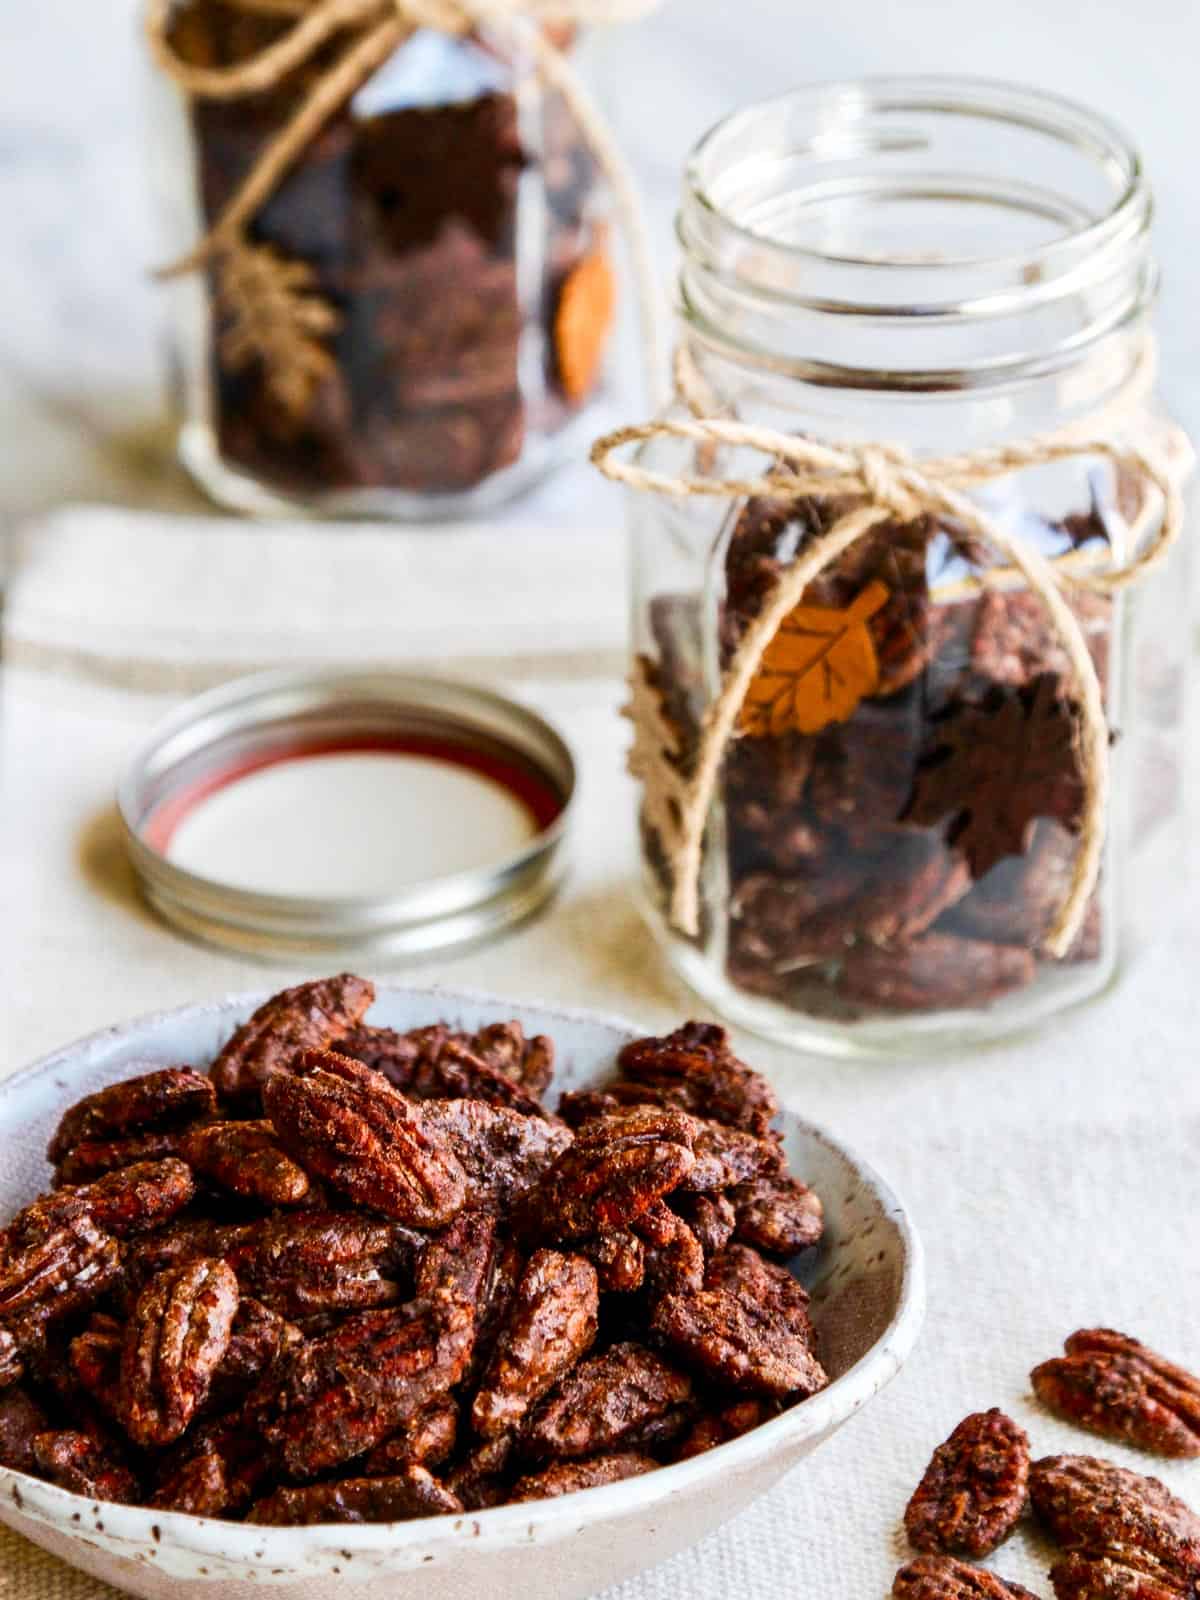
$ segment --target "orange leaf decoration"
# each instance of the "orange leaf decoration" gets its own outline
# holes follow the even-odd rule
[[[788,615],[767,648],[744,701],[739,720],[742,733],[753,736],[778,736],[791,731],[812,734],[850,717],[862,699],[875,691],[879,683],[879,664],[867,621],[888,602],[889,592],[882,583],[873,580],[845,610],[799,604]]]
[[[588,395],[598,379],[615,310],[616,284],[613,270],[604,251],[598,248],[580,260],[566,278],[561,291],[555,316],[554,339],[560,382],[569,402],[579,403]]]

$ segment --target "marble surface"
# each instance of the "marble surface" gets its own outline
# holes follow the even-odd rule
[[[158,298],[146,275],[157,249],[146,194],[145,82],[135,0],[42,0],[34,7],[13,2],[0,8],[0,485],[0,510],[11,518],[75,499],[196,508],[200,504],[172,466],[163,433],[163,345]],[[671,276],[671,225],[681,164],[695,137],[732,107],[807,79],[902,71],[954,71],[1029,80],[1104,108],[1138,137],[1159,195],[1158,245],[1165,272],[1163,317],[1166,387],[1184,421],[1200,420],[1200,329],[1193,266],[1200,253],[1200,210],[1195,206],[1195,62],[1200,53],[1200,10],[1188,0],[1097,0],[1083,11],[1073,0],[961,0],[951,7],[942,0],[862,0],[829,8],[808,0],[761,0],[739,7],[722,0],[668,0],[651,20],[613,35],[596,51],[601,90],[644,184],[654,223],[664,285]],[[612,493],[582,465],[568,468],[515,515],[558,526],[583,516],[595,526],[609,514]]]

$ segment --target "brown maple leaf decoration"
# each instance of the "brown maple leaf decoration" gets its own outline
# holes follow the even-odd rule
[[[338,329],[341,320],[336,310],[315,292],[315,274],[306,263],[286,258],[272,248],[236,242],[221,254],[216,268],[216,299],[223,319],[217,342],[224,364],[234,373],[259,362],[267,389],[286,414],[296,420],[306,415],[317,387],[335,370],[334,356],[322,341]]]
[[[964,854],[975,878],[981,878],[1004,857],[1027,853],[1038,818],[1051,818],[1073,832],[1078,830],[1084,795],[1078,751],[1078,711],[1063,694],[1059,677],[1043,673],[1023,688],[993,693],[982,706],[962,706],[939,723],[930,747],[922,757],[904,820],[924,826],[947,825],[947,840]]]
[[[867,622],[888,602],[889,590],[875,579],[864,588],[846,610],[800,604],[789,613],[765,651],[741,709],[739,723],[742,734],[754,736],[778,736],[791,731],[812,734],[850,717],[862,699],[876,691],[880,680],[879,662]]]

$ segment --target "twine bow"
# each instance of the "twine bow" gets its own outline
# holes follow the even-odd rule
[[[661,340],[656,277],[637,187],[605,121],[565,55],[543,34],[544,27],[604,24],[632,20],[652,10],[659,0],[226,0],[242,11],[292,20],[284,36],[246,60],[221,68],[198,67],[181,58],[170,41],[170,21],[175,0],[149,0],[144,24],[155,63],[185,92],[199,99],[230,100],[268,91],[310,60],[335,37],[346,37],[340,56],[314,84],[290,120],[268,144],[212,228],[192,251],[159,272],[165,278],[189,273],[238,242],[246,226],[313,138],[412,34],[424,28],[459,37],[484,27],[507,35],[517,49],[528,53],[541,80],[562,95],[612,190],[630,254],[638,300],[649,388],[652,392],[666,366]]]
[[[1079,693],[1079,756],[1083,793],[1079,841],[1069,884],[1043,946],[1057,959],[1067,954],[1078,932],[1100,872],[1108,798],[1109,738],[1102,688],[1080,624],[1063,596],[1072,589],[1110,595],[1137,583],[1163,562],[1182,529],[1183,505],[1177,470],[1136,446],[1118,443],[1107,428],[1143,404],[1153,385],[1155,350],[1147,340],[1116,403],[1083,423],[1012,444],[919,461],[901,445],[885,443],[831,445],[725,419],[663,420],[616,430],[595,442],[591,460],[605,476],[640,491],[682,499],[701,496],[721,499],[810,497],[825,502],[852,499],[856,504],[791,562],[742,638],[724,673],[719,692],[704,714],[694,766],[677,806],[678,828],[674,841],[664,841],[673,869],[670,921],[692,937],[699,931],[698,884],[705,828],[725,747],[767,646],[813,580],[872,530],[888,522],[907,523],[926,513],[947,517],[1006,558],[1038,597],[1069,660]],[[1128,475],[1141,491],[1125,561],[1098,569],[1052,563],[978,504],[965,492],[1027,468],[1082,458],[1102,458]],[[768,477],[734,478],[663,474],[617,458],[623,448],[662,437],[690,441],[711,455],[714,446],[751,448],[776,462]]]

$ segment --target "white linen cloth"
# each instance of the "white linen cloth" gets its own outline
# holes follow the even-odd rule
[[[572,533],[534,549],[519,532],[395,534],[174,524],[82,511],[42,526],[24,545],[9,599],[0,737],[0,1070],[7,1071],[115,1019],[239,989],[282,986],[302,973],[262,967],[184,942],[139,903],[112,812],[113,787],[129,754],[184,687],[201,687],[222,670],[316,657],[446,666],[511,689],[555,720],[572,741],[583,772],[570,887],[547,916],[489,948],[403,968],[406,979],[623,1012],[651,1031],[706,1011],[670,974],[632,907],[633,790],[623,771],[620,540]],[[724,1528],[718,1496],[706,1542],[612,1592],[616,1600],[882,1600],[905,1550],[898,1519],[932,1449],[968,1411],[999,1404],[1030,1429],[1035,1453],[1093,1449],[1161,1477],[1200,1509],[1200,1463],[1162,1466],[1054,1423],[1032,1404],[1026,1375],[1078,1325],[1111,1324],[1200,1369],[1200,1070],[1200,936],[1183,888],[1155,948],[1137,957],[1108,996],[1032,1036],[963,1056],[862,1063],[814,1059],[740,1036],[745,1055],[770,1073],[785,1098],[844,1137],[895,1184],[912,1209],[929,1255],[929,1315],[922,1343],[897,1381],[769,1497]],[[103,1588],[0,1529],[5,1600],[94,1600]],[[991,1562],[998,1571],[1048,1597],[1046,1548],[1024,1531]],[[497,604],[465,602],[447,623],[434,619],[429,586],[453,597],[487,560]],[[507,686],[497,675],[506,656],[519,658]],[[239,580],[255,570],[253,599]],[[414,573],[407,596],[396,573]]]

